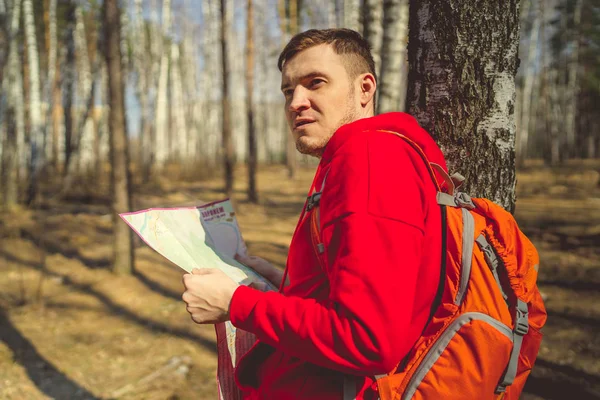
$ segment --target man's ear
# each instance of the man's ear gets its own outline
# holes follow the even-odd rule
[[[360,82],[360,102],[362,107],[367,106],[373,100],[376,90],[377,85],[373,74],[369,73],[365,73],[359,76]]]

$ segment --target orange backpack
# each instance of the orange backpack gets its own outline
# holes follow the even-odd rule
[[[512,215],[499,206],[486,199],[474,198],[456,190],[456,185],[464,179],[457,174],[451,177],[437,164],[430,163],[418,145],[399,133],[386,131],[400,137],[409,143],[422,157],[438,190],[437,199],[442,211],[442,218],[445,228],[442,233],[443,252],[441,277],[435,309],[421,336],[404,360],[389,374],[376,377],[380,400],[437,399],[518,399],[535,361],[542,339],[541,329],[545,323],[547,316],[541,296],[536,284],[539,258],[535,247],[519,229]],[[324,251],[320,241],[319,212],[312,212],[311,233],[313,245],[318,255]],[[434,170],[445,179],[445,192],[438,184]],[[344,400],[349,400],[355,397],[344,385]],[[312,194],[313,206],[317,206],[320,193]]]

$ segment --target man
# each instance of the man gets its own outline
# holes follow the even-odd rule
[[[415,344],[430,316],[440,277],[441,253],[441,214],[435,199],[436,190],[422,159],[407,142],[386,131],[400,132],[420,145],[431,161],[445,166],[442,153],[427,133],[408,114],[392,113],[373,117],[376,87],[374,64],[367,42],[357,33],[346,29],[309,30],[292,38],[279,57],[287,120],[299,151],[321,158],[310,193],[322,190],[318,217],[323,254],[319,256],[312,243],[310,221],[315,208],[303,212],[291,242],[285,275],[265,260],[255,257],[240,259],[281,287],[280,292],[264,292],[236,284],[218,270],[204,269],[184,276],[186,291],[183,296],[193,320],[198,323],[213,323],[230,319],[235,326],[256,334],[258,343],[238,364],[235,376],[247,399],[343,399],[350,395],[359,399],[377,398],[375,375],[392,372]],[[282,285],[285,276],[289,276],[289,284]]]

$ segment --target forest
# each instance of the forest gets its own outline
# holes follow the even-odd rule
[[[540,352],[522,399],[600,398],[600,194],[600,0],[329,0],[0,0],[0,399],[167,399],[216,398],[216,356],[214,328],[192,324],[181,300],[181,270],[150,249],[120,219],[117,214],[154,207],[192,206],[231,197],[249,251],[284,267],[290,240],[319,160],[298,153],[286,122],[277,57],[292,36],[307,29],[342,27],[359,31],[371,45],[378,79],[377,113],[403,111],[413,115],[440,145],[451,169],[464,175],[466,192],[491,199],[509,210],[540,253],[539,283],[549,315]]]

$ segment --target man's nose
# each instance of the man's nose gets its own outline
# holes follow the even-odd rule
[[[289,111],[293,112],[297,112],[306,109],[310,108],[310,102],[307,95],[306,91],[301,87],[297,87],[294,91],[292,98],[289,105]]]

